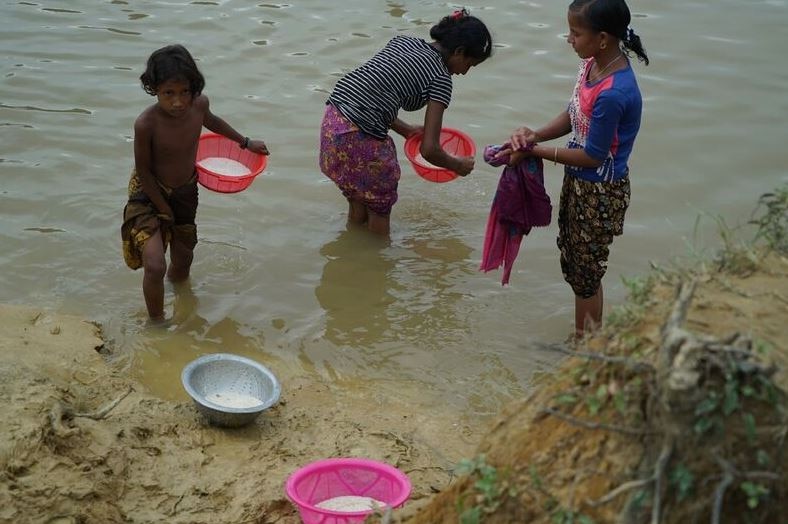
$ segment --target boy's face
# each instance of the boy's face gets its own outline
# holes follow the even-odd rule
[[[173,117],[179,117],[184,115],[192,105],[193,101],[193,95],[188,82],[184,80],[175,79],[169,80],[159,85],[156,92],[159,107],[166,113]]]

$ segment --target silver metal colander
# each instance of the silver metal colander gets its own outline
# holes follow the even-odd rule
[[[272,372],[264,366],[251,359],[236,355],[224,353],[205,355],[191,362],[183,369],[181,377],[184,388],[194,401],[197,408],[212,424],[227,427],[238,427],[251,423],[263,411],[277,402],[281,392],[281,386]]]

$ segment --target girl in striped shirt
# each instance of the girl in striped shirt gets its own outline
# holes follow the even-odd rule
[[[425,160],[437,166],[447,168],[465,177],[474,167],[474,157],[455,157],[443,152],[439,143],[443,114],[450,103],[452,92],[452,75],[465,73],[491,56],[492,38],[484,23],[462,10],[444,18],[430,30],[431,43],[419,38],[400,35],[390,40],[387,45],[368,61],[339,80],[328,100],[321,130],[320,166],[324,174],[335,182],[349,202],[348,219],[350,223],[365,224],[372,232],[389,235],[391,208],[397,200],[397,189],[400,173],[394,142],[388,134],[390,129],[406,138],[418,133],[424,133],[420,151]],[[423,126],[408,124],[398,118],[398,110],[415,111],[426,106]]]

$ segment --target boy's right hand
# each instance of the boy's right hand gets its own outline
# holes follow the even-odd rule
[[[458,168],[453,170],[460,176],[467,176],[473,169],[475,165],[475,159],[472,155],[467,157],[457,157],[458,164]]]
[[[169,205],[165,205],[165,207],[159,209],[159,213],[157,214],[157,218],[162,222],[161,226],[168,227],[174,223],[174,213]]]
[[[250,140],[248,144],[247,149],[253,152],[265,155],[269,155],[269,152],[265,143],[261,140]]]
[[[159,220],[161,228],[166,228],[172,225],[174,222],[173,215],[164,213],[160,213],[156,215]]]

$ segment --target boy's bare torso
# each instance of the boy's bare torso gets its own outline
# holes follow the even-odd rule
[[[167,187],[176,188],[188,182],[194,174],[197,149],[206,111],[207,99],[201,95],[196,97],[191,105],[180,114],[172,114],[164,111],[156,104],[149,107],[138,117],[138,123],[144,131],[149,142],[146,148],[150,152],[149,169],[154,178]]]

